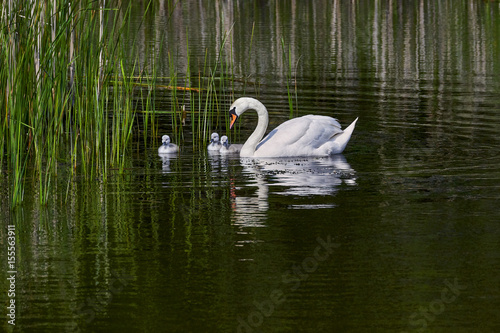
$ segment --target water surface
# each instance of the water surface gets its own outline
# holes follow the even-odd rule
[[[28,186],[24,206],[11,212],[2,201],[2,219],[16,224],[18,272],[17,291],[18,319],[15,331],[162,332],[414,332],[425,329],[431,332],[495,332],[500,330],[500,231],[498,207],[500,184],[499,128],[500,120],[500,3],[494,1],[439,1],[307,2],[240,1],[220,2],[184,1],[171,11],[167,4],[155,3],[146,21],[141,23],[141,4],[135,4],[132,28],[145,51],[159,45],[174,58],[179,74],[192,73],[200,72],[207,52],[212,61],[221,49],[231,58],[236,83],[223,98],[228,108],[233,99],[244,95],[256,97],[267,106],[271,116],[270,128],[289,118],[287,81],[293,85],[294,116],[312,113],[336,117],[344,127],[359,116],[357,127],[344,154],[327,158],[243,159],[233,156],[222,157],[193,149],[189,129],[183,135],[180,156],[159,158],[154,146],[137,137],[131,146],[125,171],[111,170],[108,180],[58,177],[56,194],[47,207],[38,207],[36,179]],[[233,142],[243,142],[253,129],[255,117],[245,113],[239,133],[230,133]],[[172,100],[172,92],[158,91],[158,107],[167,110]],[[171,118],[160,115],[160,132],[171,133]],[[160,76],[169,74],[168,62],[160,57]],[[229,134],[223,122],[211,124],[213,130]],[[294,65],[291,78],[286,74],[289,61]],[[0,243],[6,247],[5,228]]]

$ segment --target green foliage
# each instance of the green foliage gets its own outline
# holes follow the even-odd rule
[[[189,67],[189,47],[187,43],[188,67],[187,73],[179,73],[170,52],[165,53],[160,47],[152,50],[145,63],[139,61],[140,57],[135,45],[135,37],[125,40],[129,33],[130,7],[121,8],[121,2],[55,0],[51,1],[38,0],[31,4],[18,1],[8,1],[1,6],[0,26],[0,174],[11,187],[9,193],[12,208],[23,202],[24,181],[27,177],[37,180],[39,204],[46,204],[50,200],[51,186],[60,169],[68,170],[71,177],[77,175],[91,179],[99,178],[106,180],[109,168],[124,171],[131,138],[141,132],[144,142],[154,145],[161,134],[158,130],[158,113],[171,114],[171,132],[177,143],[183,140],[183,128],[189,120],[193,141],[193,149],[204,149],[212,130],[220,130],[225,123],[225,106],[229,102],[220,96],[233,96],[229,91],[234,88],[232,61],[225,61],[233,56],[224,53],[224,47],[228,41],[230,31],[223,35],[215,62],[206,55],[203,70],[198,73],[191,73]],[[163,88],[170,90],[171,110],[158,110],[155,101],[157,92]],[[158,78],[156,65],[158,57],[167,57],[169,73],[168,78]],[[145,9],[144,21],[152,2]],[[175,10],[175,4],[168,9]],[[165,79],[166,85],[160,83]]]
[[[51,180],[61,167],[71,168],[72,174],[78,172],[86,177],[106,176],[107,166],[123,168],[126,148],[132,132],[134,114],[131,105],[133,88],[122,62],[125,49],[120,40],[130,10],[125,10],[125,16],[113,15],[115,9],[101,7],[100,2],[88,1],[72,2],[64,0],[36,1],[29,7],[28,3],[9,1],[2,9],[0,25],[1,56],[0,73],[1,90],[0,97],[0,107],[2,114],[0,121],[0,166],[11,183],[11,203],[13,207],[23,201],[23,183],[29,169],[38,179],[40,204],[48,203]]]
[[[286,48],[284,39],[282,36],[281,42],[283,57],[283,67],[286,75],[286,82],[287,94],[289,109],[289,118],[291,119],[298,114],[298,101],[296,81],[292,91],[291,82],[293,80],[292,75],[293,66],[292,59],[292,51],[290,47]],[[296,105],[294,110],[294,97]]]

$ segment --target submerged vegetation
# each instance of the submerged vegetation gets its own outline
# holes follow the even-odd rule
[[[120,8],[122,2],[53,0],[49,1],[36,0],[31,3],[10,0],[0,4],[0,171],[2,183],[8,185],[10,207],[14,207],[23,201],[25,178],[35,179],[38,199],[41,205],[48,202],[54,177],[63,172],[68,176],[68,189],[71,176],[80,175],[84,177],[106,179],[111,168],[123,171],[132,135],[142,136],[145,142],[154,145],[158,143],[158,114],[171,115],[172,135],[178,141],[182,139],[184,125],[191,132],[195,149],[206,144],[206,135],[214,128],[221,128],[224,121],[224,105],[219,92],[231,90],[232,65],[223,54],[229,31],[223,38],[217,58],[213,62],[206,56],[202,72],[189,73],[189,45],[184,46],[188,49],[188,72],[179,74],[168,50],[153,49],[146,63],[140,61],[134,43],[124,42],[130,18],[130,8]],[[159,109],[155,103],[156,93],[163,88],[171,92],[170,110]],[[158,57],[168,58],[170,71],[168,77],[158,77],[156,62]],[[151,2],[147,5],[143,19],[147,14]],[[173,10],[177,2],[167,6]]]

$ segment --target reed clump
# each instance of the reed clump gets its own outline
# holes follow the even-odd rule
[[[50,185],[59,168],[71,168],[72,175],[78,172],[86,177],[106,176],[106,170],[110,167],[123,168],[126,147],[131,135],[135,114],[131,101],[133,86],[123,62],[125,50],[120,37],[129,17],[130,8],[122,9],[122,15],[113,15],[118,8],[104,1],[72,1],[62,0],[26,2],[10,0],[2,3],[0,17],[0,111],[0,165],[2,177],[9,178],[6,182],[10,187],[11,205],[15,206],[22,202],[24,194],[23,182],[28,172],[37,179],[39,201],[43,204],[48,202]]]
[[[225,109],[231,102],[235,85],[232,55],[224,52],[230,32],[223,36],[215,61],[206,54],[203,69],[195,73],[178,73],[168,50],[153,50],[148,63],[140,63],[132,37],[128,38],[131,6],[122,8],[122,1],[103,1],[36,0],[31,2],[8,0],[0,3],[0,183],[8,185],[11,207],[15,207],[23,201],[25,180],[27,176],[36,183],[39,204],[48,204],[54,179],[63,168],[65,175],[78,175],[91,179],[106,179],[110,169],[124,171],[131,139],[137,133],[152,144],[158,136],[158,116],[164,113],[171,115],[172,132],[178,143],[186,131],[191,133],[194,150],[205,147],[209,134],[226,126]],[[169,90],[171,103],[169,111],[159,109],[156,102],[158,90]],[[159,57],[167,57],[170,68],[169,77],[158,78],[155,60]],[[152,0],[147,6],[143,19],[152,4]]]

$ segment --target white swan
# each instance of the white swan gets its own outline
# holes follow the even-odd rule
[[[242,144],[229,144],[229,142],[228,137],[224,135],[224,136],[221,137],[221,142],[222,146],[220,150],[221,155],[222,154],[226,154],[239,153],[243,146]]]
[[[207,147],[207,150],[210,151],[218,151],[220,150],[222,146],[221,142],[219,142],[219,137],[218,133],[215,133],[215,132],[211,134],[211,139],[210,143]]]
[[[167,154],[176,153],[179,151],[179,147],[176,144],[170,143],[170,137],[167,135],[163,135],[162,138],[162,144],[158,149],[158,153],[161,154]]]
[[[258,123],[256,128],[247,140],[243,146],[240,153],[240,157],[284,157],[307,156],[326,156],[334,154],[342,153],[350,139],[352,133],[358,118],[357,118],[343,131],[337,120],[328,116],[308,115],[292,119],[283,123],[273,130],[261,141],[264,135],[268,125],[268,114],[267,110],[263,104],[254,98],[243,97],[238,99],[231,105],[230,110],[231,121],[230,128],[232,128],[237,118],[247,110],[255,110],[258,115]]]

